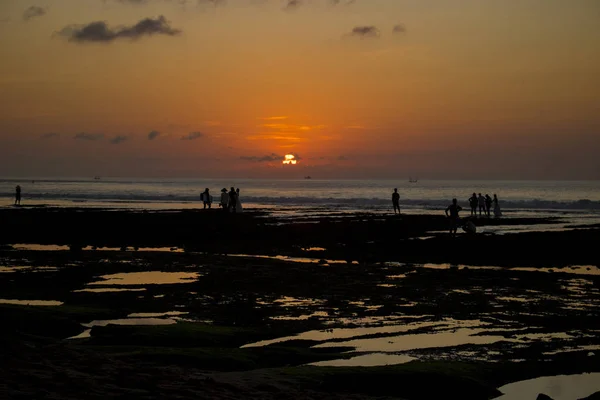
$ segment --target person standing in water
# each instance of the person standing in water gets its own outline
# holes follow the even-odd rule
[[[15,189],[15,205],[21,205],[21,189],[20,185],[17,185]]]
[[[494,214],[495,218],[499,218],[503,215],[502,214],[499,204],[498,199],[496,194],[494,194],[493,197],[493,201],[492,201],[494,208]]]
[[[208,208],[207,207],[207,205],[210,210],[212,203],[212,201],[211,196],[207,187],[204,192],[201,195],[201,200],[203,201],[204,209]]]
[[[478,195],[479,216],[481,217],[483,212],[484,216],[485,214],[485,199],[480,192]]]
[[[235,213],[237,209],[237,194],[234,187],[231,187],[231,188],[228,195],[229,195],[228,208],[229,211]]]
[[[472,193],[474,194],[468,199],[471,210],[471,216],[477,216],[477,212],[478,200],[476,193]]]
[[[240,199],[240,190],[238,187],[236,190],[236,211],[237,213],[241,213],[243,210],[242,205]]]
[[[400,197],[396,187],[395,189],[394,187],[394,191],[392,195],[392,200],[394,213],[395,215],[397,210],[397,214],[398,214],[402,213],[400,211],[399,201]]]
[[[226,188],[223,188],[221,191],[220,205],[224,211],[228,211],[229,196]]]
[[[448,206],[445,211],[446,217],[450,218],[450,233],[454,238],[456,235],[457,229],[459,221],[459,212],[463,209],[457,204],[457,200],[458,199],[454,198],[451,205]]]
[[[486,213],[488,218],[491,216],[491,212],[490,214],[492,203],[492,198],[488,195],[490,194],[486,194],[485,197],[485,201]]]

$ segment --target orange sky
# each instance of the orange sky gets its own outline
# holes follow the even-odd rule
[[[336,178],[394,177],[524,179],[600,179],[600,73],[599,1],[593,0],[450,1],[446,0],[342,0],[337,5],[331,0],[304,0],[291,7],[283,0],[228,0],[214,6],[207,0],[93,0],[1,0],[0,5],[0,176],[67,176],[278,177],[295,178],[307,175]],[[298,165],[283,166],[281,161],[286,153],[298,155]]]

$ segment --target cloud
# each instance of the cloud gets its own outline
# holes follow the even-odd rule
[[[393,26],[393,34],[403,34],[407,32],[407,30],[405,26],[401,24],[400,24]]]
[[[182,137],[181,136],[181,140],[194,140],[203,137],[204,135],[203,133],[199,132],[195,131],[197,132],[190,132],[189,134]]]
[[[81,133],[77,133],[74,137],[74,139],[80,140],[95,141],[103,139],[104,135],[105,134],[97,133],[91,133],[79,132]]]
[[[148,0],[115,0],[120,3],[135,4],[147,4],[148,2]]]
[[[35,17],[39,17],[44,15],[48,12],[43,8],[38,6],[31,6],[25,10],[22,17],[24,21],[27,21]]]
[[[284,159],[284,156],[275,154],[276,153],[271,153],[270,155],[260,156],[241,156],[240,159],[242,160],[261,163],[262,162],[271,162],[280,161]]]
[[[288,116],[271,116],[273,117],[269,117],[259,118],[260,119],[269,121],[276,120],[285,120],[289,118]]]
[[[303,0],[286,0],[286,5],[284,6],[284,10],[288,10],[289,11],[294,10],[298,8],[303,4]]]
[[[43,139],[49,139],[61,137],[59,133],[51,132],[50,133],[46,133],[41,135],[40,138]]]
[[[147,134],[148,140],[153,140],[161,136],[161,133],[155,130],[152,131]]]
[[[119,144],[129,139],[128,138],[127,136],[119,135],[118,135],[116,136],[110,140],[110,143],[113,144]]]
[[[380,32],[378,28],[374,26],[356,26],[358,27],[354,27],[349,35],[351,36],[363,38],[377,38],[380,36]]]
[[[89,42],[101,42],[108,43],[121,38],[135,40],[144,36],[161,35],[174,36],[180,34],[181,30],[175,29],[171,27],[165,17],[161,15],[155,19],[151,18],[146,18],[131,26],[126,26],[114,28],[109,28],[105,21],[100,21],[92,22],[86,25],[74,25],[68,26],[59,31],[58,35],[66,37],[70,41],[82,43]]]

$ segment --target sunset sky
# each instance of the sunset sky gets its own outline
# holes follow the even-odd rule
[[[297,178],[307,174],[321,178],[392,178],[416,176],[422,179],[600,179],[600,0],[224,0],[0,0],[0,176],[256,177]],[[282,165],[285,154],[295,154],[298,164]]]

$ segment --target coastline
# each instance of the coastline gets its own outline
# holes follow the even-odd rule
[[[465,399],[488,399],[501,395],[497,388],[514,381],[546,375],[600,371],[599,357],[588,354],[593,346],[600,348],[598,291],[600,287],[599,261],[595,247],[600,237],[598,226],[559,231],[449,237],[444,217],[415,215],[398,217],[362,214],[282,218],[255,211],[231,216],[215,210],[152,212],[75,209],[0,210],[4,228],[0,237],[0,258],[4,269],[0,275],[1,298],[61,302],[61,306],[31,306],[0,304],[4,324],[1,374],[2,397],[52,395],[63,398],[103,398],[107,396],[201,398],[388,398],[422,399],[458,396]],[[396,342],[386,356],[410,356],[415,360],[399,365],[364,367],[315,367],[308,364],[368,355],[367,344],[380,339],[382,348]],[[477,328],[465,343],[452,336],[451,346],[435,347],[393,348],[424,333],[423,339]],[[551,227],[561,222],[553,218],[478,220],[478,226],[509,225]],[[297,335],[309,331],[323,332],[320,340],[287,340],[264,347],[241,347],[252,343]],[[139,279],[150,272],[177,274],[181,281],[126,281],[132,275]],[[17,249],[19,244],[66,245],[58,250]],[[148,318],[159,325],[121,325],[136,318]],[[91,326],[88,338],[66,339],[84,333],[92,321],[116,321]],[[366,329],[362,335],[335,338],[348,329]]]

